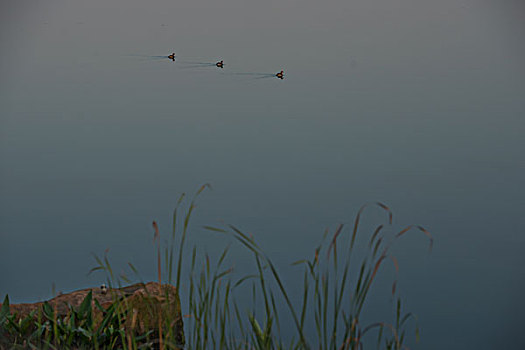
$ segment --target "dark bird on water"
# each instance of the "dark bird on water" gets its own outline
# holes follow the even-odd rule
[[[173,61],[175,61],[175,53],[173,53],[169,55],[168,58],[172,60]]]
[[[217,67],[222,68],[224,67],[224,63],[222,59],[221,61],[217,62],[216,65]]]
[[[282,69],[280,72],[276,74],[276,77],[280,79],[284,79],[284,72]]]

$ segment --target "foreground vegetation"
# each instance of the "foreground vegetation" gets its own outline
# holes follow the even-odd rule
[[[363,324],[363,307],[381,267],[391,261],[397,274],[398,263],[389,251],[396,240],[412,229],[425,233],[432,248],[432,236],[421,226],[409,226],[396,233],[388,235],[385,228],[392,224],[392,211],[382,203],[372,203],[386,213],[387,220],[367,236],[366,251],[357,242],[362,214],[369,205],[363,205],[347,235],[342,224],[331,235],[327,229],[311,257],[292,263],[300,270],[302,282],[299,288],[287,284],[272,261],[257,244],[254,238],[232,225],[205,228],[210,231],[231,236],[253,255],[254,273],[239,276],[233,268],[225,266],[228,259],[229,247],[225,249],[213,263],[206,253],[203,257],[194,246],[189,255],[190,266],[182,266],[186,259],[190,219],[194,210],[196,198],[207,186],[200,188],[181,214],[185,196],[181,196],[174,211],[172,229],[166,246],[161,250],[161,235],[157,223],[153,222],[157,256],[158,282],[172,285],[180,290],[183,271],[190,271],[186,301],[182,299],[182,310],[185,315],[185,339],[181,339],[175,325],[180,324],[181,313],[163,312],[152,305],[146,312],[156,313],[155,322],[147,329],[139,330],[129,325],[135,323],[137,317],[125,300],[117,298],[107,308],[94,301],[90,293],[78,308],[71,307],[67,317],[58,317],[54,309],[46,302],[39,311],[22,318],[15,313],[10,313],[8,296],[4,301],[0,314],[0,348],[33,348],[62,349],[66,348],[125,349],[157,348],[162,349],[309,349],[362,349],[366,342],[367,347],[386,349],[405,349],[408,331],[412,330],[418,338],[418,327],[413,314],[404,312],[394,279],[391,290],[394,313],[393,320]],[[102,258],[95,256],[97,264],[91,271],[105,271],[110,289],[131,281],[124,275],[116,276],[106,254]],[[138,277],[137,269],[130,263],[129,268]],[[249,307],[245,307],[243,299],[250,299]]]

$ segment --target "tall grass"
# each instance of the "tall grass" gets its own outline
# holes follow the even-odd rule
[[[390,253],[393,243],[410,231],[419,231],[428,237],[431,250],[433,239],[429,232],[421,226],[410,226],[391,234],[393,216],[391,210],[382,203],[366,204],[358,212],[350,230],[346,230],[342,223],[331,233],[327,229],[310,257],[292,262],[302,282],[293,285],[279,273],[279,269],[252,236],[232,225],[204,226],[206,230],[230,237],[252,255],[254,271],[242,275],[228,264],[231,245],[227,247],[214,259],[196,247],[187,248],[191,218],[199,195],[209,186],[204,184],[196,193],[185,208],[186,195],[179,196],[173,215],[171,229],[166,246],[161,250],[161,231],[157,223],[153,223],[157,255],[157,271],[159,283],[165,281],[179,289],[187,285],[186,300],[181,300],[185,326],[185,348],[193,349],[361,349],[365,346],[380,349],[405,349],[409,329],[418,339],[418,326],[414,315],[403,310],[395,278],[390,292],[394,314],[393,319],[366,324],[363,320],[366,301],[378,277],[378,273],[385,264],[392,263],[397,275],[399,269],[397,259]],[[184,347],[174,330],[179,315],[159,314],[157,331],[152,330],[147,334],[134,334],[125,329],[130,313],[116,312],[115,325],[120,331],[116,344],[125,349],[135,349],[141,346],[172,349]],[[386,213],[386,221],[367,235],[360,233],[361,219],[369,206],[375,206]],[[131,280],[124,275],[115,276],[106,253],[103,258],[95,257],[97,264],[91,271],[105,271],[108,285],[115,286]],[[129,264],[132,273],[140,279],[134,265]],[[367,240],[365,245],[355,243],[361,238]],[[52,337],[48,336],[47,344],[52,344]],[[115,306],[115,310],[126,310]]]
[[[302,271],[302,285],[288,285],[271,258],[260,248],[254,237],[232,225],[204,226],[206,230],[231,237],[253,255],[254,272],[239,276],[233,267],[225,265],[231,248],[227,246],[214,262],[206,253],[201,254],[195,245],[191,251],[189,271],[188,299],[183,305],[187,347],[191,349],[217,348],[222,349],[362,349],[366,337],[373,338],[377,348],[394,349],[404,349],[410,319],[415,321],[414,315],[403,311],[401,298],[397,292],[397,280],[393,281],[391,290],[394,312],[394,320],[362,324],[362,315],[365,304],[381,267],[390,261],[398,274],[398,261],[390,252],[394,242],[410,231],[419,231],[428,237],[430,250],[433,242],[431,234],[421,226],[408,226],[398,232],[388,235],[393,219],[392,211],[381,202],[364,205],[358,212],[349,233],[341,223],[332,234],[326,229],[319,245],[315,247],[311,258],[296,261],[292,264]],[[182,195],[174,212],[171,239],[166,249],[166,269],[169,281],[171,277],[174,245],[179,245],[175,287],[180,288],[181,270],[188,269],[183,265],[189,226],[196,199],[207,185],[200,188],[192,199],[179,225],[179,209],[185,195]],[[379,225],[368,237],[359,232],[361,219],[369,206],[376,206],[386,214],[386,223]],[[356,244],[359,235],[368,239],[365,250]],[[246,295],[251,295],[251,304],[246,308]],[[418,324],[412,326],[418,339]]]

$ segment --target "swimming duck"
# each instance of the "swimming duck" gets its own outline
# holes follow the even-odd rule
[[[169,55],[168,58],[172,60],[173,61],[175,61],[175,53],[173,53]]]
[[[276,77],[282,79],[284,78],[284,72],[282,69],[280,72],[276,74]]]
[[[223,68],[224,64],[222,59],[221,61],[217,62],[216,65],[217,67],[222,68]]]

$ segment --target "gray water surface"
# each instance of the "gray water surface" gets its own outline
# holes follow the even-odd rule
[[[12,302],[29,302],[51,297],[53,282],[58,290],[67,291],[100,283],[101,276],[85,274],[95,265],[90,253],[102,254],[107,247],[116,266],[132,260],[147,280],[156,278],[151,222],[154,218],[166,230],[179,193],[192,192],[208,181],[214,188],[200,197],[193,228],[198,232],[201,226],[224,220],[253,233],[264,248],[285,264],[312,253],[324,229],[342,222],[350,226],[361,204],[381,200],[394,210],[394,228],[419,223],[434,234],[434,249],[429,255],[425,238],[414,233],[397,247],[396,254],[400,262],[400,288],[407,307],[418,315],[422,333],[418,349],[524,349],[525,271],[524,247],[525,109],[525,6],[518,1],[461,0],[425,1],[405,0],[251,1],[155,0],[30,1],[4,1],[0,6],[0,266],[0,296],[9,293]],[[203,249],[214,250],[217,240],[200,238],[196,232],[194,241]],[[190,63],[225,61],[225,69]],[[379,222],[385,218],[376,210],[370,210],[369,222]],[[285,69],[285,80],[264,76]],[[161,58],[175,51],[178,61]]]

